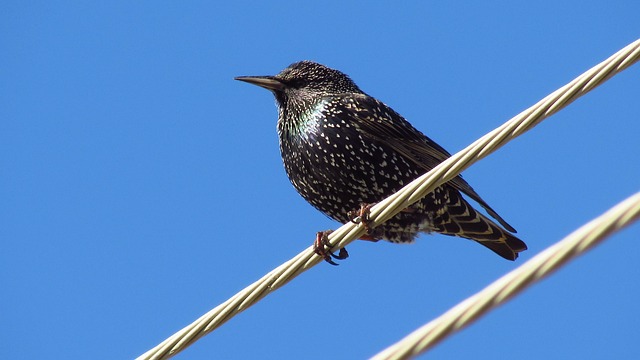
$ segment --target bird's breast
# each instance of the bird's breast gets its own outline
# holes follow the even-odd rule
[[[363,203],[377,202],[404,184],[404,178],[400,175],[407,172],[409,164],[381,143],[371,141],[362,134],[358,128],[329,103],[320,103],[312,110],[299,117],[297,126],[292,124],[292,119],[279,119],[280,147],[283,162],[289,179],[298,192],[309,202],[324,213],[340,221],[344,221],[347,212],[357,208]]]

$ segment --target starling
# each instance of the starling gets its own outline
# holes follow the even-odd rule
[[[277,125],[281,155],[289,180],[302,197],[325,215],[342,223],[351,222],[350,214],[364,205],[381,201],[424,173],[432,169],[451,155],[446,150],[415,128],[399,114],[385,104],[363,92],[347,75],[339,71],[311,61],[301,61],[291,65],[275,76],[244,76],[235,78],[268,89],[275,95],[279,113]],[[375,241],[382,240],[398,243],[412,242],[419,234],[432,232],[474,240],[508,260],[515,260],[520,252],[527,249],[526,244],[510,233],[517,232],[485,202],[461,176],[457,176],[384,223],[372,229],[362,239]],[[463,197],[461,192],[482,206],[501,226],[476,210]]]

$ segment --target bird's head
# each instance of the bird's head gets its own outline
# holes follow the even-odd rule
[[[257,85],[273,92],[278,102],[281,106],[292,100],[311,99],[324,96],[348,93],[362,93],[355,83],[345,74],[339,71],[311,61],[300,61],[291,65],[275,76],[245,76],[237,77],[234,79]]]

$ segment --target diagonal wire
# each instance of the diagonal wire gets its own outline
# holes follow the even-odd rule
[[[411,333],[396,343],[371,358],[373,360],[401,360],[413,358],[429,350],[447,337],[469,325],[493,309],[509,300],[530,286],[548,276],[565,264],[581,255],[616,232],[640,219],[640,191],[617,205],[602,215],[581,227],[559,242],[553,245],[474,295],[468,298],[437,318]]]
[[[487,134],[403,188],[399,191],[371,208],[369,224],[373,226],[379,225],[432,191],[438,186],[450,180],[477,161],[485,157],[514,138],[529,130],[543,120],[634,63],[640,58],[640,40],[636,40],[613,55],[496,129]],[[322,259],[314,253],[312,247],[308,248],[290,260],[284,263],[218,306],[142,355],[137,359],[166,359],[176,354],[273,291],[284,285],[298,275],[319,263]],[[347,223],[332,233],[328,238],[334,248],[341,248],[363,235],[366,229],[360,224]]]

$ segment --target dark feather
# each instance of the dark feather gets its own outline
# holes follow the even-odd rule
[[[342,101],[350,111],[344,114],[369,138],[376,141],[385,143],[427,172],[451,156],[445,149],[415,128],[399,114],[385,104],[365,94],[345,94]],[[462,177],[460,174],[448,182],[451,186],[464,193],[483,207],[486,211],[509,231],[514,233],[517,231],[493,210]]]

